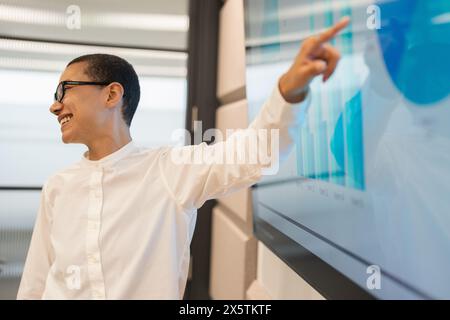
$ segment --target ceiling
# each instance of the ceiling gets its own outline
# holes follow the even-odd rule
[[[77,0],[42,0],[38,1],[22,0],[1,0],[0,5],[0,36],[71,42],[89,43],[177,50],[186,50],[188,23],[188,0],[153,0],[149,1],[133,0],[128,1],[108,0]]]
[[[157,0],[145,1],[131,0],[126,2],[114,0],[81,1],[65,0],[32,0],[0,0],[0,68],[48,71],[61,71],[70,60],[77,56],[90,53],[109,53],[124,57],[133,64],[140,75],[186,77],[188,19],[188,0]]]

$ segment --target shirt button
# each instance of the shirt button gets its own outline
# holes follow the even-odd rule
[[[88,262],[94,264],[94,263],[98,263],[98,260],[96,256],[92,254],[91,254],[89,255],[88,256]]]
[[[98,227],[98,223],[93,221],[89,221],[88,224],[88,228],[91,230],[96,230]]]

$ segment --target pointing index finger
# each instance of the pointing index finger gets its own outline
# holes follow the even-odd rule
[[[340,20],[340,21],[330,28],[326,30],[319,35],[319,43],[323,43],[328,41],[330,40],[338,33],[347,26],[350,20],[349,17],[345,17]]]

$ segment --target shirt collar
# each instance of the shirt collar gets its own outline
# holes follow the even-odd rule
[[[124,158],[132,152],[136,150],[137,148],[134,143],[132,139],[131,141],[116,151],[110,154],[109,155],[98,160],[89,160],[87,156],[88,154],[88,150],[84,153],[82,158],[81,163],[86,166],[105,166],[112,165],[118,161]]]

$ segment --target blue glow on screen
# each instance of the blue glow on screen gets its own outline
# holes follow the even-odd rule
[[[255,214],[310,251],[376,297],[385,298],[450,298],[450,88],[450,1],[446,0],[332,0],[245,0],[247,73],[247,95],[250,119],[254,118],[280,76],[288,69],[304,38],[321,31],[345,16],[351,16],[351,25],[331,42],[341,51],[342,58],[333,77],[325,84],[318,78],[310,84],[311,104],[300,126],[294,129],[295,149],[282,165],[277,176],[266,176],[256,190],[258,202]],[[367,268],[372,265],[380,266],[382,276],[381,289],[369,289]],[[293,181],[289,178],[300,178],[294,183],[290,182],[264,185],[268,181]],[[369,24],[378,18],[379,29]]]

